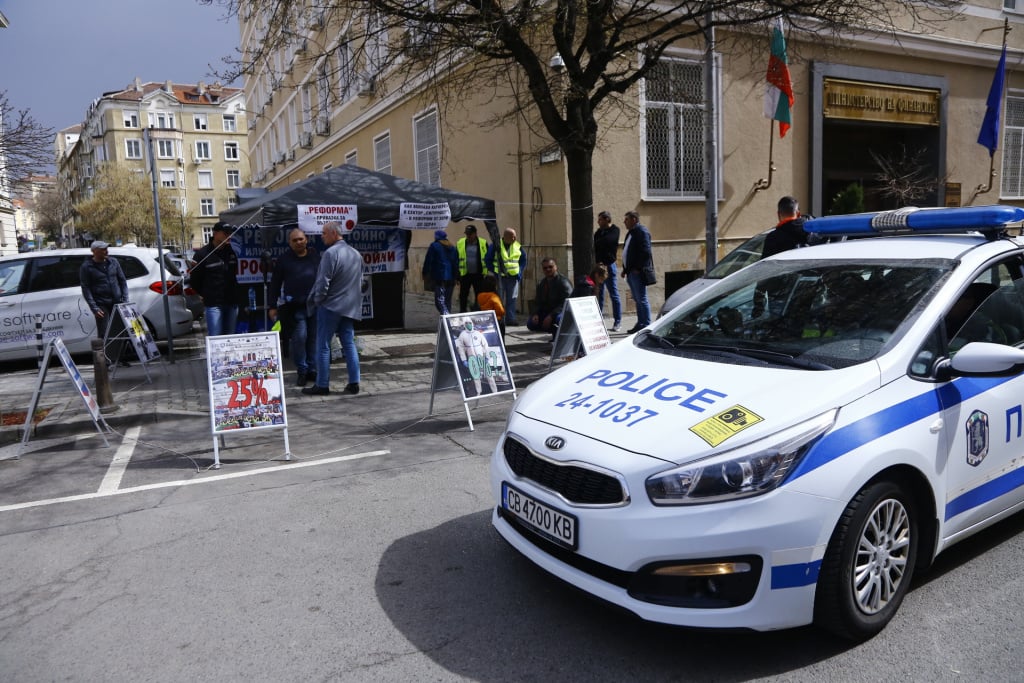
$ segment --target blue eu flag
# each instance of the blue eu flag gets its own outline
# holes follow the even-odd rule
[[[998,66],[991,85],[987,100],[987,106],[986,111],[977,142],[989,150],[990,156],[994,156],[997,145],[999,133],[999,123],[1005,77],[1006,55],[1006,47],[1004,43]]]

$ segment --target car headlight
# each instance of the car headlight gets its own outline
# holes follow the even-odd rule
[[[803,457],[817,438],[829,430],[834,422],[839,409],[833,409],[816,417],[746,446],[666,471],[648,478],[645,484],[648,496],[654,505],[685,505],[710,503],[759,495],[775,489]]]

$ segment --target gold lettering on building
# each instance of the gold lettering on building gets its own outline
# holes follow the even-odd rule
[[[941,110],[940,106],[941,94],[940,90],[903,87],[884,84],[832,79],[824,79],[824,96],[823,116],[828,119],[846,119],[935,126],[939,125]]]

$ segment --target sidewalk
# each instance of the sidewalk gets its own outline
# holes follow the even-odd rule
[[[325,401],[359,400],[372,401],[406,391],[428,395],[432,379],[438,317],[431,297],[421,294],[406,294],[406,330],[357,332],[360,344],[361,392],[357,397],[341,398],[345,372],[343,361],[332,366],[332,387],[340,393],[316,399],[299,396],[292,385],[294,376],[290,362],[285,359],[286,403],[290,423],[302,423],[304,413],[322,413]],[[130,426],[175,420],[191,420],[190,433],[209,433],[209,398],[204,337],[201,331],[174,340],[174,364],[168,362],[165,348],[163,361],[143,366],[139,363],[112,369],[111,386],[115,410],[103,414],[106,423],[119,432]],[[90,416],[62,366],[50,367],[39,401],[39,409],[47,414],[37,423],[31,440],[96,432]],[[26,412],[37,383],[38,371],[33,368],[0,373],[0,445],[19,443]],[[507,329],[505,344],[515,386],[520,389],[547,373],[550,350],[548,335],[530,332],[522,326]],[[90,389],[95,390],[92,365],[77,365]],[[446,392],[458,396],[457,390]]]

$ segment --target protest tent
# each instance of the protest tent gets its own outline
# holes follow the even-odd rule
[[[357,206],[360,225],[398,226],[401,203],[419,203],[423,204],[446,203],[450,206],[452,221],[475,220],[486,223],[492,239],[497,235],[495,205],[493,200],[475,196],[346,164],[282,188],[257,197],[221,213],[220,219],[237,226],[256,225],[263,227],[283,227],[297,225],[297,206],[302,205],[333,204],[352,204]]]
[[[473,220],[484,223],[493,245],[499,239],[494,200],[487,199],[370,170],[353,165],[342,165],[290,185],[255,197],[219,214],[220,220],[239,227],[240,242],[261,253],[286,248],[287,242],[282,236],[283,232],[298,225],[298,207],[306,205],[353,205],[357,206],[359,227],[398,227],[402,204],[449,204],[452,222]],[[404,272],[373,274],[373,320],[364,321],[363,327],[378,328],[404,326]],[[410,239],[407,235],[405,242],[407,247]]]

